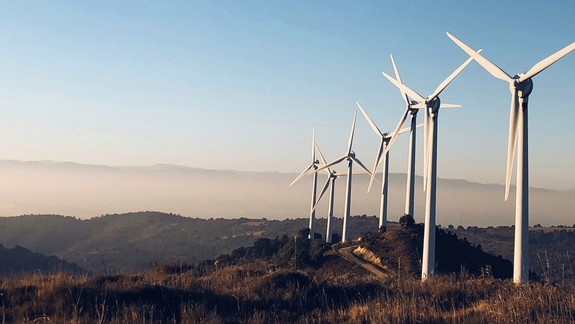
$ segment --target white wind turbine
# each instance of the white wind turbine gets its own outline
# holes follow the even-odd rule
[[[368,191],[369,192],[379,164],[383,161],[382,183],[380,207],[379,228],[387,226],[387,216],[388,194],[388,185],[389,163],[389,152],[386,153],[384,158],[382,160],[382,156],[384,151],[392,137],[389,133],[384,133],[380,130],[360,104],[356,102],[358,107],[364,116],[366,120],[376,135],[380,137],[380,142],[373,169],[371,174],[372,174],[371,180],[369,184]],[[399,134],[401,134],[410,131],[409,127],[400,130]],[[416,127],[422,126],[421,124]]]
[[[314,209],[316,208],[327,189],[330,188],[330,192],[328,206],[328,213],[326,229],[326,243],[332,243],[332,230],[333,212],[334,202],[335,182],[339,176],[346,175],[344,174],[340,174],[333,170],[328,167],[327,166],[324,170],[328,173],[328,178],[325,183],[315,204]],[[316,142],[316,149],[319,154],[321,161],[324,165],[328,165],[319,147]]]
[[[508,200],[515,151],[517,146],[517,164],[515,226],[514,265],[513,279],[515,283],[523,283],[528,281],[529,272],[528,247],[529,196],[528,179],[528,99],[533,89],[532,78],[575,49],[575,42],[574,42],[537,63],[525,73],[520,73],[512,77],[504,71],[452,35],[447,32],[447,36],[476,61],[493,76],[509,83],[511,95],[511,102],[508,141],[507,162],[505,192],[505,200]]]
[[[311,201],[309,221],[309,228],[310,232],[308,238],[312,239],[314,238],[315,222],[315,208],[317,192],[317,172],[314,172],[313,175],[312,188]],[[317,170],[319,166],[319,162],[316,157],[315,129],[312,132],[312,160],[311,164],[298,175],[289,185],[290,187],[294,184],[304,176],[311,170]]]
[[[370,175],[372,173],[364,166],[362,162],[355,157],[355,152],[352,151],[352,146],[355,127],[356,120],[357,116],[357,109],[356,109],[353,120],[350,134],[348,144],[347,151],[345,155],[326,165],[321,167],[315,171],[316,173],[321,170],[326,169],[343,161],[348,160],[347,181],[346,196],[345,201],[343,221],[342,242],[345,242],[347,238],[347,222],[350,215],[351,207],[351,193],[352,175],[352,171],[353,163],[356,163]]]
[[[434,274],[435,256],[435,231],[436,209],[436,187],[437,165],[437,127],[439,111],[440,108],[451,108],[460,107],[459,105],[447,104],[441,104],[439,95],[473,59],[470,58],[461,65],[437,87],[434,93],[425,98],[416,92],[385,73],[382,74],[398,88],[421,103],[412,106],[412,108],[425,108],[426,116],[424,125],[425,129],[424,144],[425,148],[424,153],[424,181],[426,189],[426,197],[424,233],[424,240],[422,264],[422,280],[425,280]],[[393,141],[397,136],[407,116],[407,110],[398,124],[391,141],[384,153],[389,150]]]
[[[416,140],[416,122],[418,109],[413,107],[417,102],[411,100],[404,91],[400,89],[401,95],[405,103],[406,108],[400,122],[399,129],[402,127],[405,122],[407,115],[411,115],[408,161],[408,166],[406,174],[406,189],[405,214],[414,217],[414,199],[415,177]],[[392,55],[390,54],[391,63],[392,63],[395,74],[396,80],[401,83],[403,83]],[[394,142],[396,137],[392,136]]]

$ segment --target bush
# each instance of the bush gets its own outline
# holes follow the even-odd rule
[[[413,226],[415,223],[415,221],[413,217],[407,214],[403,215],[405,216],[400,217],[399,222],[401,226],[408,228],[413,227]]]

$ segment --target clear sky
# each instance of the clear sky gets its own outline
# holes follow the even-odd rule
[[[317,139],[329,161],[343,154],[356,101],[360,102],[383,130],[392,130],[404,109],[398,91],[381,75],[381,71],[392,72],[388,54],[393,53],[405,83],[425,96],[468,57],[444,35],[447,30],[474,48],[484,48],[483,54],[512,75],[529,69],[532,65],[575,40],[575,3],[568,1],[359,1],[343,0],[259,1],[3,1],[0,16],[0,159],[49,160],[112,165],[146,165],[165,163],[217,169],[299,172],[309,163],[311,128],[316,127]],[[465,105],[460,109],[440,112],[438,176],[490,183],[504,183],[510,93],[507,84],[491,76],[474,61],[442,95],[442,101]],[[558,189],[575,188],[575,127],[575,105],[570,99],[575,90],[575,52],[535,77],[529,112],[531,185]],[[354,151],[366,164],[372,165],[378,140],[360,118]],[[400,139],[392,152],[391,172],[406,172],[406,139]],[[418,174],[422,164],[418,157]]]

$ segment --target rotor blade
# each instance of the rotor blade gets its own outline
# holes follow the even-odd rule
[[[425,98],[413,90],[401,83],[391,77],[384,72],[381,73],[393,84],[401,90],[405,92],[410,96],[418,101],[425,102],[426,100]]]
[[[316,200],[316,201],[313,207],[312,211],[315,211],[316,207],[319,203],[322,197],[327,190],[329,186],[331,178],[329,176],[328,178],[324,185],[320,194]]]
[[[344,156],[323,166],[314,171],[314,172],[318,172],[320,171],[328,168],[339,163],[348,158],[347,154],[346,156]]]
[[[458,108],[462,107],[462,106],[458,104],[440,103],[440,108]]]
[[[348,145],[347,155],[350,155],[352,149],[352,145],[353,141],[355,127],[357,115],[357,109],[356,109],[353,120],[350,134],[349,138]]]
[[[422,109],[427,108],[427,105],[423,102],[419,103],[409,106],[411,107],[409,108],[416,109]]]
[[[404,127],[406,128],[402,128],[399,132],[398,135],[400,135],[407,132],[411,131],[411,127]]]
[[[315,164],[313,163],[309,166],[296,177],[289,185],[290,187],[299,180],[305,175],[306,175],[309,170],[313,168]]]
[[[452,73],[438,86],[433,94],[428,97],[429,102],[430,101],[437,97],[462,71],[473,59],[473,57],[470,57],[463,63]],[[481,49],[476,52],[479,53],[482,51]]]
[[[326,160],[321,151],[318,144],[316,143],[315,142],[315,146],[317,150],[317,151],[319,154],[321,162],[323,165],[327,165],[327,164]],[[331,169],[330,171],[329,167],[325,169],[328,174],[331,174]]]
[[[403,84],[399,73],[393,58],[392,54],[390,54],[390,56],[396,79],[398,82]],[[406,105],[409,105],[409,99],[406,93],[400,88],[400,92],[403,99]]]
[[[519,78],[519,82],[522,82],[533,77],[541,72],[560,59],[568,54],[575,49],[575,42],[574,42],[560,50],[544,59],[537,63],[532,68]]]
[[[315,128],[312,128],[312,163],[315,163],[316,159],[315,152]]]
[[[381,161],[381,159],[384,147],[384,139],[382,138],[377,152],[375,162],[374,160],[374,165],[367,191],[368,192],[370,192],[371,187],[375,178],[376,172],[377,174],[377,169]]]
[[[403,126],[409,112],[409,109],[406,109],[403,114],[394,131],[390,139],[385,148],[385,150],[384,154],[387,154],[394,142],[399,134],[399,132]]]
[[[351,159],[356,163],[371,176],[372,174],[370,170],[358,159],[353,156],[350,156]]]
[[[401,129],[398,135],[400,135],[407,132],[411,131],[411,127],[406,127]],[[425,125],[423,124],[419,124],[415,126],[417,127],[415,128],[419,128]],[[386,138],[388,138],[387,136]]]
[[[508,143],[507,160],[506,176],[505,191],[505,201],[507,201],[509,194],[510,188],[510,184],[513,172],[513,166],[517,136],[518,109],[517,104],[517,92],[515,89],[512,95],[510,110]]]
[[[370,117],[361,106],[357,101],[356,103],[357,105],[360,110],[364,116],[368,123],[376,134],[380,136],[383,136],[383,134],[377,126]]]
[[[495,77],[504,81],[513,82],[514,79],[510,76],[504,71],[496,65],[488,60],[455,37],[449,33],[446,35],[457,45],[465,52],[473,58],[485,69],[491,74]]]

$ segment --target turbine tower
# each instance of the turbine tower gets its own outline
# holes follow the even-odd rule
[[[321,199],[328,188],[331,188],[330,193],[328,207],[328,213],[326,229],[326,243],[332,243],[332,230],[333,212],[334,202],[335,182],[339,176],[343,175],[345,174],[339,174],[335,171],[328,167],[324,169],[328,174],[328,178],[325,183],[322,189],[314,207],[313,208],[315,209],[321,200]],[[324,165],[328,165],[319,147],[316,142],[316,149],[319,154],[321,161]]]
[[[405,111],[402,117],[403,122],[401,124],[400,128],[402,128],[408,113],[411,115],[410,130],[408,165],[406,175],[406,194],[405,209],[404,213],[414,218],[414,199],[415,177],[416,140],[416,122],[418,109],[411,107],[418,103],[415,101],[411,101],[404,91],[400,90],[401,96],[405,103],[406,107]],[[396,79],[398,82],[403,83],[392,55],[390,54],[391,63],[392,63]]]
[[[412,106],[414,108],[424,108],[426,113],[424,127],[425,127],[424,146],[424,184],[426,188],[426,195],[423,254],[422,267],[422,280],[426,280],[433,275],[435,262],[435,238],[436,204],[436,186],[437,164],[437,131],[438,117],[440,108],[455,108],[461,106],[450,104],[441,104],[439,95],[473,59],[469,58],[441,83],[434,92],[426,98],[406,86],[397,80],[384,73],[382,74],[398,88],[420,103]],[[397,137],[407,116],[405,112],[394,133],[390,142],[384,153],[390,149],[392,141]]]
[[[389,163],[389,152],[386,153],[384,158],[382,158],[384,149],[385,149],[391,139],[391,135],[388,133],[384,133],[380,130],[360,104],[356,103],[368,123],[376,135],[380,137],[380,142],[376,156],[372,173],[372,176],[369,184],[368,191],[369,192],[379,164],[383,162],[381,198],[380,206],[379,229],[383,226],[387,227],[387,216],[388,194],[388,185]],[[410,131],[410,128],[405,128],[400,131],[400,134]]]
[[[371,173],[360,160],[356,158],[355,154],[352,150],[352,146],[355,127],[357,116],[357,109],[356,109],[353,120],[350,135],[349,137],[347,151],[345,155],[326,165],[321,167],[314,172],[322,171],[320,170],[326,169],[332,166],[340,163],[345,160],[348,162],[347,179],[346,195],[344,209],[343,223],[342,238],[342,242],[345,242],[347,239],[347,222],[350,215],[351,207],[351,197],[352,175],[352,171],[353,163],[356,163],[370,175]]]
[[[309,228],[310,232],[308,236],[309,239],[313,239],[315,231],[315,209],[317,190],[317,172],[313,173],[312,189],[310,209],[309,224]],[[298,175],[289,185],[290,187],[294,184],[304,176],[311,170],[317,170],[318,168],[319,162],[316,158],[316,153],[315,130],[312,130],[312,160],[311,164]]]
[[[537,63],[525,73],[520,73],[512,77],[504,71],[452,35],[447,33],[448,37],[464,51],[474,59],[493,76],[509,83],[511,99],[507,159],[505,194],[505,201],[508,199],[515,152],[517,149],[517,163],[515,225],[514,268],[513,279],[515,283],[526,283],[529,278],[529,262],[528,258],[529,248],[528,231],[529,209],[528,166],[528,99],[533,89],[532,78],[575,49],[575,41],[567,46]]]

